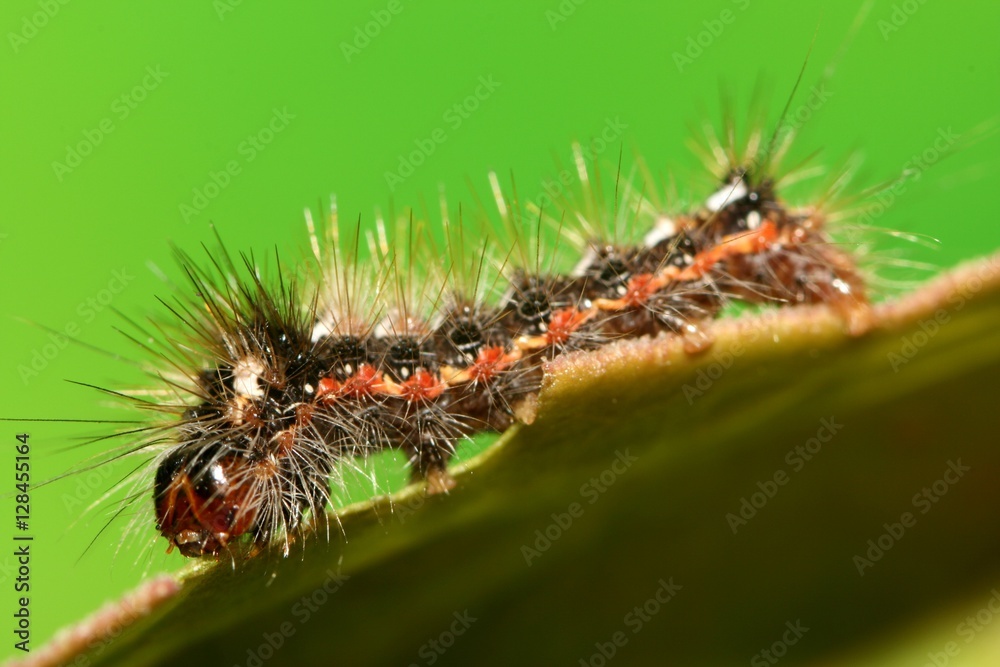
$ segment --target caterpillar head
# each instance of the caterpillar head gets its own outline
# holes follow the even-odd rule
[[[218,456],[211,449],[187,448],[173,452],[158,465],[154,485],[154,499],[158,531],[185,556],[217,555],[232,540],[247,532],[253,526],[256,513],[249,504],[248,491],[252,486],[241,482],[248,469],[248,463],[240,457],[231,455]]]

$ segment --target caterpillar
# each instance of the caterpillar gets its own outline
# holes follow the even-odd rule
[[[335,202],[328,223],[317,225],[307,210],[314,272],[280,269],[268,280],[251,254],[239,262],[222,249],[206,268],[179,252],[191,295],[176,300],[155,352],[169,363],[162,399],[131,399],[164,416],[146,430],[137,449],[157,446],[152,493],[139,491],[130,500],[154,504],[157,530],[172,548],[189,557],[218,556],[237,544],[283,543],[285,555],[298,530],[327,521],[331,489],[343,467],[387,449],[405,452],[413,481],[424,483],[429,494],[447,493],[455,485],[446,468],[460,440],[532,419],[547,360],[571,352],[592,350],[624,338],[679,335],[692,355],[711,347],[710,323],[729,303],[830,304],[853,335],[865,332],[869,300],[866,280],[849,248],[834,244],[822,206],[795,207],[782,200],[782,176],[777,167],[790,138],[756,131],[746,140],[746,150],[717,153],[717,190],[695,209],[670,214],[643,193],[647,187],[638,176],[623,177],[620,159],[611,204],[605,202],[600,171],[574,147],[579,190],[546,210],[525,205],[491,173],[492,209],[484,204],[452,212],[442,200],[442,240],[415,214],[381,223],[369,238],[338,220]],[[472,248],[464,238],[476,227],[493,231],[494,242]],[[578,260],[571,268],[556,263],[567,255],[559,245],[570,245]],[[142,338],[157,339],[156,332],[141,330]]]
[[[37,640],[154,570],[179,568],[178,525],[158,531],[154,487],[158,468],[166,486],[174,480],[164,464],[175,452],[203,521],[218,517],[196,492],[216,488],[198,472],[214,460],[186,460],[179,446],[198,434],[180,431],[186,412],[219,400],[198,385],[202,373],[220,367],[218,337],[197,336],[155,298],[173,294],[142,269],[171,237],[191,254],[168,274],[181,277],[180,302],[198,322],[206,299],[183,275],[208,265],[203,281],[225,292],[236,283],[253,290],[257,275],[283,317],[312,336],[319,326],[334,328],[333,311],[354,313],[356,330],[374,336],[401,287],[408,308],[430,327],[440,324],[456,284],[480,320],[500,309],[516,269],[571,277],[580,261],[618,248],[644,251],[682,228],[692,232],[716,200],[768,187],[784,211],[818,218],[804,226],[816,241],[729,256],[727,246],[765,234],[737,234],[725,245],[722,222],[698,241],[680,234],[674,255],[715,261],[703,279],[671,282],[696,308],[650,339],[682,338],[692,354],[711,350],[714,320],[754,302],[769,310],[823,297],[814,291],[825,284],[849,331],[864,332],[867,296],[881,293],[868,271],[872,261],[836,223],[835,206],[809,210],[825,193],[809,185],[799,190],[786,169],[729,154],[728,138],[708,147],[710,169],[675,169],[680,186],[695,180],[691,202],[674,199],[671,179],[623,169],[621,202],[588,206],[586,195],[533,208],[542,174],[534,174],[537,148],[569,152],[571,132],[585,139],[604,118],[621,113],[643,153],[658,167],[685,163],[677,131],[685,119],[709,117],[697,108],[720,76],[744,89],[760,71],[773,79],[796,67],[816,16],[767,3],[739,3],[738,19],[689,67],[670,63],[720,10],[587,5],[550,30],[537,6],[475,12],[409,8],[359,57],[344,64],[334,46],[369,14],[325,11],[300,22],[248,8],[203,23],[178,13],[174,40],[159,41],[164,15],[140,25],[125,15],[118,32],[139,37],[83,51],[67,31],[85,37],[101,26],[67,14],[17,55],[26,112],[9,123],[25,141],[11,143],[14,187],[5,199],[9,220],[0,239],[8,254],[10,312],[62,329],[69,320],[84,325],[78,339],[112,352],[102,358],[74,343],[36,379],[24,382],[11,370],[5,415],[135,419],[142,431],[112,433],[115,425],[36,427],[37,481],[72,468],[74,475],[38,492],[34,515],[38,549],[58,557],[37,592]],[[928,4],[899,31],[892,2],[876,5],[833,97],[796,140],[796,154],[823,147],[826,157],[855,140],[872,158],[865,164],[877,174],[895,173],[942,128],[966,126],[988,111],[988,17],[971,21]],[[410,455],[382,432],[384,421],[351,415],[373,430],[369,439],[318,451],[303,437],[301,467],[321,473],[302,488],[320,490],[288,509],[277,485],[245,498],[258,508],[220,540],[193,519],[189,561],[213,561],[254,543],[299,551],[299,533],[312,524],[337,530],[337,509],[348,477],[383,446],[397,461]],[[905,180],[905,193],[886,192],[878,222],[943,235],[933,260],[940,268],[979,252],[990,237],[973,202],[983,199],[982,174],[948,161],[929,178]],[[603,308],[563,346],[506,369],[491,385],[495,425],[463,419],[461,428],[494,431],[532,418],[536,388],[545,381],[545,359],[617,344],[625,314]],[[450,232],[442,232],[437,204],[411,217],[388,215],[388,243],[353,238],[358,210],[386,196],[381,172],[438,125],[449,137],[396,195],[407,204],[439,180],[449,184]],[[175,209],[231,159],[243,160],[237,144],[283,104],[300,117],[216,199],[185,227]],[[111,113],[116,131],[63,182],[47,166],[108,114],[107,102],[140,81],[142,66],[161,64],[170,77],[124,122]],[[326,228],[314,235],[323,262],[286,254],[287,236],[302,234],[301,206],[332,187],[341,193],[338,242]],[[483,208],[453,185],[466,169],[486,195],[489,168],[499,168],[509,213],[524,208],[520,231],[491,230],[488,243],[476,239],[478,217],[505,217],[489,195]],[[469,92],[477,75],[494,72],[504,86],[455,132],[434,116]],[[137,278],[98,320],[83,319],[74,308],[123,265]],[[131,335],[154,349],[144,355],[112,330],[115,309],[140,319],[148,306],[164,316]],[[25,364],[47,338],[8,321],[8,361]],[[234,262],[220,271],[198,245],[210,221],[218,224]],[[848,295],[831,280],[789,275],[808,260],[828,272],[834,257],[848,264],[839,279],[865,289]],[[820,33],[837,33],[857,9],[825,11]],[[151,378],[139,379],[118,357],[154,358]],[[65,386],[64,377],[119,390],[126,398]],[[46,460],[40,456],[83,434],[93,441]],[[615,145],[601,155],[608,159],[603,191],[613,190]],[[350,282],[351,304],[337,303],[337,275]],[[281,277],[274,272],[270,243],[282,247]],[[433,504],[461,505],[465,494],[453,491]],[[667,489],[640,502],[673,504]],[[518,175],[521,198],[511,192],[507,164]],[[124,540],[113,530],[136,514]],[[249,247],[258,253],[246,267],[238,252]],[[109,396],[125,409],[98,412]],[[448,40],[430,38],[458,21]],[[755,166],[742,184],[736,175],[743,165]],[[408,254],[430,259],[407,268]],[[45,591],[56,591],[59,604],[46,604]],[[94,72],[80,89],[79,68]],[[770,270],[789,272],[785,279],[770,281]],[[108,488],[132,470],[124,488]],[[820,43],[813,62],[831,53]],[[531,50],[503,47],[530,40]]]

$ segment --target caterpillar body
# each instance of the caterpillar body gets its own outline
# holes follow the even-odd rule
[[[777,165],[789,142],[764,141],[757,131],[739,154],[728,152],[715,161],[718,190],[693,210],[669,214],[642,194],[647,186],[617,174],[613,205],[605,205],[599,175],[576,148],[580,194],[545,210],[526,209],[490,175],[496,210],[460,211],[455,225],[443,203],[443,246],[415,216],[385,225],[363,245],[360,233],[346,234],[332,205],[330,223],[319,227],[306,215],[320,277],[304,281],[286,270],[270,281],[261,277],[252,256],[240,267],[223,251],[206,270],[183,254],[180,259],[195,295],[176,301],[173,328],[158,351],[175,371],[166,380],[170,399],[144,403],[166,417],[148,429],[145,445],[158,445],[152,494],[158,532],[185,556],[219,555],[238,542],[290,544],[303,525],[331,520],[326,510],[340,470],[373,453],[395,448],[406,453],[414,480],[425,483],[428,494],[446,492],[455,485],[446,468],[458,442],[484,431],[502,431],[517,421],[530,421],[548,360],[566,352],[591,350],[625,337],[680,336],[692,355],[711,346],[710,322],[730,302],[831,305],[854,335],[864,333],[868,316],[868,285],[850,248],[832,243],[828,212],[819,206],[793,207],[781,199]],[[489,223],[500,239],[491,246],[468,247],[466,228]],[[555,230],[556,244],[571,244],[578,260],[570,270],[556,262],[567,253],[553,247],[545,229]],[[361,258],[361,245],[369,246],[370,259]],[[132,498],[149,503],[148,491]]]

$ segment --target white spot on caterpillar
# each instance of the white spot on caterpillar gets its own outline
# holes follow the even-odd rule
[[[214,465],[209,467],[209,473],[212,477],[215,485],[220,488],[224,488],[228,482],[224,469],[220,466]]]
[[[311,341],[316,342],[333,335],[334,331],[331,325],[327,322],[319,321],[314,326],[311,335]]]
[[[748,190],[743,180],[738,180],[729,183],[708,198],[706,205],[707,209],[712,212],[717,212],[730,203],[734,202],[744,197],[748,194]]]
[[[587,269],[597,257],[597,251],[592,247],[588,247],[586,251],[580,260],[576,265],[572,271],[572,277],[583,277],[585,274]]]
[[[372,330],[372,336],[376,339],[383,339],[391,337],[399,334],[394,327],[391,319],[387,317],[377,323]]]
[[[261,376],[265,370],[263,364],[257,359],[253,357],[245,357],[237,362],[234,366],[233,371],[233,386],[237,394],[245,396],[256,397],[261,397],[264,393],[259,381]]]
[[[760,213],[757,211],[750,211],[747,215],[746,219],[747,225],[748,230],[755,230],[759,228],[762,220]]]
[[[835,278],[831,283],[831,286],[835,289],[842,294],[847,295],[851,295],[851,288],[846,282],[839,278]]]
[[[648,248],[653,248],[661,242],[674,237],[677,233],[677,226],[674,220],[665,216],[659,218],[652,229],[646,234],[643,240],[644,245]]]

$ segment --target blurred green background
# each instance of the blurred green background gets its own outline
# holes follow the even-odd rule
[[[163,311],[154,299],[172,291],[157,273],[178,279],[169,243],[198,255],[214,224],[233,249],[297,257],[306,243],[301,211],[337,193],[342,219],[372,221],[374,208],[435,202],[439,186],[456,202],[467,198],[466,178],[484,191],[488,170],[514,174],[523,196],[532,197],[570,156],[569,145],[619,126],[626,153],[638,149],[655,170],[707,191],[711,184],[686,146],[694,123],[717,117],[721,88],[735,91],[739,110],[758,80],[766,82],[772,119],[785,101],[815,33],[815,44],[800,101],[840,48],[861,4],[845,1],[822,9],[789,0],[742,0],[699,3],[580,0],[491,3],[367,2],[270,4],[247,1],[137,4],[9,0],[1,8],[0,85],[3,95],[0,129],[0,255],[3,350],[0,417],[131,419],[97,392],[68,383],[67,379],[111,387],[143,384],[136,368],[83,346],[69,345],[24,374],[51,339],[36,323],[62,331],[71,326],[86,345],[141,360],[138,349],[119,334],[120,312],[138,320]],[[904,256],[946,267],[1000,247],[993,189],[998,162],[995,138],[968,140],[1000,112],[1000,5],[988,1],[875,2],[827,86],[829,98],[803,127],[797,155],[820,151],[819,163],[837,165],[856,151],[864,155],[861,183],[890,180],[945,131],[960,134],[959,150],[911,181],[874,225],[937,237],[937,249],[908,245]],[[102,476],[72,478],[32,491],[32,646],[153,572],[184,565],[147,532],[121,548],[122,520],[97,535],[108,515],[106,507],[80,520],[83,509],[130,469],[126,464]],[[27,430],[33,446],[33,481],[48,479],[106,448],[106,442],[73,449],[79,438],[106,432],[95,426],[5,423],[0,468],[13,465],[14,434]],[[13,612],[13,498],[3,498],[0,527],[0,611]],[[387,179],[418,146],[433,146],[411,175]],[[614,165],[619,150],[615,144],[600,158]],[[5,639],[0,657],[14,653]],[[115,272],[128,278],[120,291]]]

